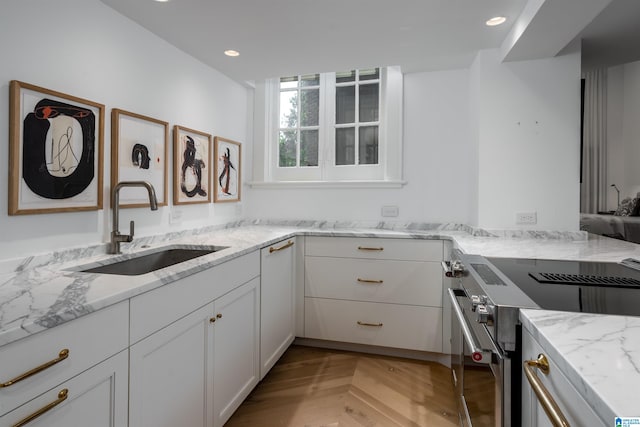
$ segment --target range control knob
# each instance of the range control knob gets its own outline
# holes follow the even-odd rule
[[[486,295],[482,295],[478,296],[479,295],[471,295],[470,299],[471,301],[472,307],[472,311],[476,311],[478,305],[482,304],[486,304],[487,300],[487,296]]]
[[[485,304],[478,304],[476,308],[477,316],[477,320],[478,322],[483,324],[492,325],[493,323],[493,316]]]

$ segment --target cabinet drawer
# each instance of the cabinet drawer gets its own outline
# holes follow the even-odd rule
[[[433,306],[442,307],[442,272],[440,263],[430,262],[378,260],[345,258],[314,257],[306,256],[305,261],[305,295],[309,297],[315,297],[389,303]]]
[[[7,387],[0,388],[0,416],[14,408],[126,348],[128,344],[128,335],[129,307],[128,300],[39,333],[0,348],[0,382],[5,383],[31,370],[55,359],[62,359],[48,368],[32,376]],[[59,356],[62,349],[69,349],[68,357],[63,359]]]
[[[258,250],[249,254],[236,258],[207,270],[194,274],[131,299],[131,309],[130,342],[132,344],[177,320],[186,314],[190,313],[241,285],[260,275],[260,254]]]
[[[306,238],[306,256],[321,256],[396,260],[419,261],[441,261],[443,257],[443,242],[438,240],[396,239],[374,238],[330,237],[318,237],[312,236]]]
[[[123,351],[84,372],[58,385],[5,415],[0,418],[0,426],[11,426],[38,412],[54,402],[58,403],[27,424],[28,426],[65,427],[80,426],[103,427],[121,427],[127,425],[128,375],[128,351]],[[67,395],[59,394],[66,389]]]
[[[442,346],[442,308],[350,301],[315,298],[305,298],[305,337],[310,338],[382,346],[436,352],[441,352]],[[369,326],[364,323],[375,325],[382,326]]]

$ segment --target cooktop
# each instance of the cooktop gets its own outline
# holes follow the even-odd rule
[[[575,261],[505,258],[487,257],[489,261],[515,284],[530,298],[543,309],[578,312],[640,316],[640,270],[618,263]]]

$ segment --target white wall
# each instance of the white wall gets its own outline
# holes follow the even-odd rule
[[[483,50],[477,55],[471,70],[474,80],[475,103],[472,107],[478,116],[478,226],[489,229],[515,228],[558,230],[579,230],[579,168],[580,54],[576,53],[560,57],[531,61],[500,63],[498,50]],[[517,212],[537,212],[537,225],[516,225]]]
[[[409,183],[401,189],[246,189],[246,213],[251,216],[263,218],[339,220],[450,222],[469,223],[472,209],[471,194],[475,178],[472,173],[473,156],[469,148],[471,140],[469,130],[469,70],[405,74],[404,79],[404,105],[403,178]],[[395,205],[399,207],[399,218],[382,218],[381,211],[382,205]]]
[[[0,186],[0,259],[107,241],[110,221],[109,199],[110,131],[111,108],[119,108],[168,121],[172,127],[177,124],[246,143],[250,153],[251,115],[247,113],[253,95],[247,89],[170,45],[96,0],[65,0],[47,1],[25,0],[3,0],[0,15],[0,99],[6,100],[0,103],[0,134],[8,137],[8,85],[10,80],[18,80],[105,104],[104,211],[13,216],[7,216],[7,185]],[[136,220],[136,235],[146,235],[228,221],[234,218],[239,210],[234,204],[210,205],[181,206],[182,222],[169,224],[169,206],[154,212],[144,209],[123,209],[120,223],[126,225],[130,219]],[[7,177],[8,152],[7,148],[0,151],[0,173]],[[250,171],[250,156],[246,156],[243,167]]]

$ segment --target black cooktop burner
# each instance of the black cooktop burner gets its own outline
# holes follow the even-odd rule
[[[597,276],[578,274],[550,273],[542,273],[530,272],[529,275],[540,283],[563,284],[589,286],[606,286],[636,288],[640,288],[640,281],[632,278],[623,277]]]
[[[543,309],[591,313],[614,314],[640,316],[640,271],[618,263],[548,260],[488,257],[489,261],[512,282],[518,286],[526,295]]]

